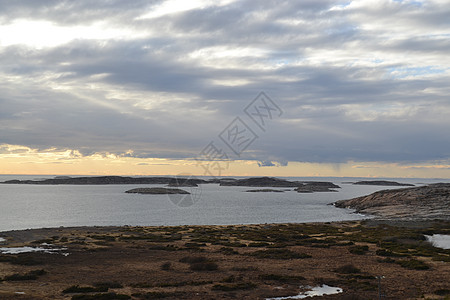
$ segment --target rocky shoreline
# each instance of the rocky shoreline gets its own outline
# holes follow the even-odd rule
[[[450,220],[450,184],[444,183],[438,183],[420,187],[386,190],[379,191],[369,195],[347,200],[336,201],[334,205],[339,208],[348,208],[355,209],[357,213],[373,215],[378,218],[411,220],[420,219],[437,219]]]

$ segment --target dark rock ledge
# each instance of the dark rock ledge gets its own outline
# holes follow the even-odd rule
[[[280,193],[284,192],[284,190],[268,189],[256,189],[252,190],[248,190],[245,192],[273,192]]]
[[[146,194],[190,194],[190,193],[186,191],[181,189],[171,188],[166,188],[157,187],[153,188],[137,188],[126,191],[125,193],[129,193]]]

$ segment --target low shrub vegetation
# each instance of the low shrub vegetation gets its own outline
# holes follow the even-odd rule
[[[172,267],[171,262],[165,262],[167,263],[163,263],[160,268],[162,269],[160,270],[170,270]]]
[[[130,299],[132,298],[128,295],[112,293],[98,293],[100,294],[86,295],[76,295],[72,296],[71,300],[125,300]]]
[[[306,278],[302,276],[298,275],[287,275],[269,274],[263,274],[258,277],[262,280],[268,280],[282,282],[296,282],[304,280],[306,280]]]
[[[190,264],[190,269],[194,271],[213,271],[218,270],[218,265],[214,262],[209,262],[210,261],[206,262],[196,263]]]
[[[135,293],[131,295],[137,299],[162,299],[167,298],[176,299],[182,296],[184,294],[180,292],[149,292],[145,293]]]
[[[46,271],[41,269],[42,270],[34,270],[24,274],[20,274],[18,273],[6,276],[5,276],[3,280],[6,281],[17,281],[34,280],[38,279],[38,277],[46,274],[47,273]]]
[[[22,254],[20,255],[0,255],[0,262],[5,262],[10,263],[16,265],[20,265],[29,266],[38,265],[42,264],[42,262],[38,260],[37,260],[30,255],[28,254]]]
[[[441,296],[445,296],[450,295],[450,290],[448,289],[439,289],[435,291],[434,294]]]
[[[85,286],[73,285],[63,290],[62,293],[83,293],[102,292],[107,292],[109,289],[109,287],[105,286],[91,287],[93,286]]]
[[[183,263],[193,264],[194,263],[200,263],[208,261],[209,260],[205,257],[201,256],[188,256],[181,258],[179,261]]]
[[[213,271],[218,269],[218,265],[215,262],[211,261],[205,257],[201,256],[196,256],[198,257],[192,256],[188,256],[181,259],[180,258],[180,262],[190,264],[190,269],[194,271]]]
[[[229,284],[217,284],[212,287],[212,290],[221,291],[229,291],[242,290],[246,290],[253,289],[257,287],[257,285],[251,282],[241,282],[243,283]]]
[[[379,249],[377,250],[376,251],[376,255],[380,256],[391,257],[401,257],[406,256],[403,254],[395,253],[389,250],[383,249]]]
[[[350,253],[359,255],[363,255],[367,253],[369,249],[369,247],[365,245],[364,246],[360,246],[357,245],[350,247],[349,250]]]
[[[260,250],[247,254],[258,258],[282,259],[301,259],[310,258],[313,256],[304,253],[300,253],[292,251],[288,249],[269,249],[265,250]]]
[[[228,247],[223,247],[217,251],[226,255],[235,255],[240,253],[232,248]]]
[[[342,274],[353,274],[360,273],[361,271],[360,269],[351,264],[346,264],[348,265],[344,265],[335,269],[335,272]]]
[[[409,260],[405,260],[397,261],[396,263],[405,268],[415,270],[427,270],[431,268],[425,263],[419,260],[415,259],[411,259]]]
[[[94,286],[98,288],[112,288],[110,289],[119,288],[123,288],[123,285],[117,282],[99,282],[94,284]]]

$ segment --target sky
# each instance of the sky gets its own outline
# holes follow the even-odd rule
[[[450,0],[362,0],[348,1],[306,0],[302,1],[192,0],[119,1],[115,0],[79,1],[28,0],[0,2],[0,174],[147,175],[188,174],[222,176],[325,176],[450,178]]]

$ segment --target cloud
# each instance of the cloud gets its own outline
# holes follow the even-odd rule
[[[260,161],[259,163],[258,161],[258,166],[260,167],[275,166],[275,164],[270,161]]]
[[[286,161],[279,162],[277,161],[258,161],[257,164],[260,167],[270,167],[272,166],[281,167],[285,166],[284,167],[288,165],[288,162]]]
[[[258,138],[240,158],[259,161],[258,165],[285,164],[289,161],[339,163],[349,161],[418,162],[448,159],[450,155],[449,113],[450,77],[449,7],[442,1],[314,1],[279,1],[275,5],[268,1],[194,1],[188,6],[175,9],[174,1],[95,1],[1,1],[0,26],[0,35],[0,144],[21,145],[35,149],[74,149],[81,154],[108,153],[120,156],[182,159],[193,158],[237,116],[245,118],[243,109],[261,91],[265,91],[284,111],[283,117],[272,121],[264,133],[255,127]],[[30,39],[30,32],[39,37]]]

